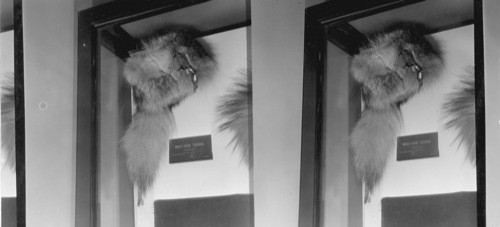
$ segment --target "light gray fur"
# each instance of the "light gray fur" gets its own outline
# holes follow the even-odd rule
[[[422,87],[430,86],[437,78],[442,69],[443,62],[439,55],[423,37],[417,37],[417,42],[410,42],[419,34],[413,31],[402,28],[386,33],[379,34],[370,39],[369,45],[360,49],[360,53],[354,56],[352,60],[351,71],[355,80],[364,85],[366,92],[369,92],[369,100],[369,108],[383,109],[393,105],[402,103],[409,99],[421,89],[416,73],[410,68],[405,67],[405,64],[409,62],[399,55],[404,50],[415,53],[415,58],[412,58],[412,64],[417,64],[421,67],[423,76]]]
[[[465,146],[466,157],[471,163],[475,165],[476,159],[476,146],[475,99],[475,76],[473,67],[470,67],[462,77],[459,86],[456,87],[454,91],[447,96],[447,100],[443,105],[444,114],[449,118],[444,125],[445,129],[453,131],[457,133],[455,141],[459,143],[459,146]]]
[[[142,204],[142,198],[153,184],[164,155],[168,147],[168,142],[175,130],[175,123],[171,111],[165,111],[156,113],[138,112],[133,116],[132,122],[129,126],[126,133],[122,139],[122,147],[127,156],[127,165],[132,182],[136,183],[138,187],[139,204]]]
[[[390,153],[394,148],[396,144],[396,138],[399,134],[402,128],[402,117],[398,108],[387,108],[381,110],[369,109],[365,110],[353,130],[350,137],[351,141],[351,150],[354,152],[353,159],[357,175],[359,179],[363,179],[366,187],[365,194],[365,201],[369,201],[370,194],[379,183],[381,181]]]
[[[370,39],[368,44],[360,49],[360,53],[354,56],[351,63],[351,73],[355,80],[362,84],[365,109],[361,117],[353,129],[350,136],[350,147],[354,157],[354,164],[357,175],[365,184],[365,202],[370,201],[370,196],[374,189],[379,185],[386,167],[387,160],[394,151],[397,137],[400,133],[403,125],[399,107],[421,90],[433,83],[438,77],[442,69],[443,62],[438,53],[412,24],[404,24],[387,32],[376,35]],[[423,79],[418,79],[419,71]],[[418,65],[418,70],[413,67]]]
[[[138,187],[138,201],[139,205],[143,204],[143,198],[154,183],[159,168],[165,154],[168,150],[168,142],[175,130],[175,122],[171,110],[188,96],[197,91],[196,84],[202,89],[211,79],[216,69],[216,64],[213,57],[200,43],[192,38],[188,33],[179,30],[162,36],[158,36],[143,42],[141,49],[131,55],[124,65],[124,76],[133,89],[135,102],[137,107],[131,123],[121,141],[121,145],[127,157],[127,165],[131,179]],[[197,83],[193,79],[193,73],[188,72],[187,68],[193,69],[196,73]]]
[[[220,98],[220,102],[217,108],[218,116],[221,122],[218,128],[220,132],[227,132],[235,134],[228,145],[234,144],[234,149],[239,148],[241,152],[242,161],[249,166],[252,167],[252,150],[251,146],[252,136],[252,86],[249,78],[250,72],[246,76],[243,72],[242,75],[229,92]]]
[[[2,111],[1,115],[2,125],[2,157],[8,167],[13,171],[15,171],[15,165],[16,161],[15,154],[15,111],[14,88],[14,73],[10,72],[11,73],[2,73],[2,82],[1,86],[2,90],[1,99],[1,103]]]

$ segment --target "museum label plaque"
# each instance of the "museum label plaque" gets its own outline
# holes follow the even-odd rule
[[[189,137],[174,139],[169,140],[169,163],[176,163],[194,161],[214,159],[213,158],[211,142],[211,135],[202,135],[204,136]]]
[[[416,159],[436,157],[439,157],[438,142],[438,132],[433,132],[435,133],[417,134],[418,135],[401,136],[397,138],[397,160],[399,161]]]

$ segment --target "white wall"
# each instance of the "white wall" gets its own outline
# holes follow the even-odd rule
[[[0,72],[13,72],[14,70],[14,45],[13,47],[14,41],[14,33],[12,30],[10,31],[0,33]]]
[[[485,120],[486,128],[486,204],[487,226],[492,227],[500,226],[500,194],[500,179],[499,175],[500,171],[500,138],[500,104],[499,106],[500,89],[500,27],[498,23],[500,20],[500,2],[496,0],[483,0],[484,18],[485,76],[485,92],[486,116]]]
[[[24,52],[26,131],[26,220],[27,226],[74,226],[75,196],[75,150],[76,88],[75,84],[76,76],[75,70],[76,56],[76,17],[74,1],[60,0],[24,0],[23,6]],[[38,108],[46,104],[47,109]]]
[[[251,1],[252,23],[252,64],[253,76],[254,152],[254,170],[255,222],[256,226],[290,227],[298,225],[298,217],[301,137],[302,111],[302,99],[304,24],[304,0],[271,0],[267,1]]]

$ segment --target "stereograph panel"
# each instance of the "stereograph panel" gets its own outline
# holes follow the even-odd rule
[[[120,4],[120,9],[103,15],[104,19],[96,27],[96,43],[95,106],[94,131],[96,156],[90,160],[88,168],[95,168],[94,196],[95,207],[87,211],[93,218],[82,219],[81,224],[92,222],[100,226],[195,226],[199,224],[239,226],[253,226],[253,201],[251,179],[252,158],[251,139],[252,135],[251,114],[251,66],[249,62],[248,40],[250,28],[246,1],[202,1],[178,4],[151,3],[151,9],[145,9],[128,17],[123,15],[127,7],[133,8],[135,3],[111,3],[100,7],[105,8]],[[87,15],[101,11],[97,9],[89,9]],[[115,14],[121,17],[118,23],[112,19]],[[88,20],[98,20],[89,15]]]
[[[474,11],[474,1],[380,1],[370,3],[337,5],[329,3],[312,7],[307,12],[318,27],[306,26],[306,50],[305,81],[317,81],[305,84],[304,105],[313,101],[312,89],[325,91],[316,95],[318,112],[305,107],[303,115],[312,114],[321,125],[304,129],[302,134],[315,131],[316,141],[303,135],[303,157],[309,154],[315,164],[308,170],[303,159],[302,179],[307,176],[314,176],[314,186],[302,185],[301,223],[305,226],[368,226],[475,226],[483,220],[477,210],[480,193],[477,165],[482,165],[475,156],[482,158],[485,150],[476,149],[476,135],[484,133],[484,126],[476,125],[484,117],[476,113],[478,96],[477,85],[482,83],[482,75],[476,75],[475,70],[482,67],[475,65],[477,48],[481,40],[474,37],[481,25],[477,23],[481,15]],[[309,142],[317,144],[314,152],[304,146]],[[315,31],[324,39],[313,39]],[[314,201],[311,208],[305,198]],[[321,56],[316,63],[313,56]]]
[[[397,147],[402,143],[398,141],[394,153],[390,154],[381,184],[373,197],[373,202],[364,205],[365,223],[381,223],[381,206],[379,202],[384,198],[424,195],[442,194],[466,191],[476,191],[476,175],[475,160],[468,156],[468,147],[467,141],[457,138],[459,131],[454,128],[446,130],[446,123],[451,117],[444,108],[444,104],[449,101],[454,90],[462,88],[461,82],[473,67],[474,63],[473,25],[462,27],[432,34],[431,37],[438,40],[443,50],[443,58],[445,66],[436,84],[422,91],[400,107],[404,126],[398,139],[404,136],[410,136],[408,148]],[[436,155],[418,157],[420,153],[424,153],[432,149],[421,145],[427,141],[437,145]],[[414,152],[415,159],[403,160],[398,160],[398,156],[409,152]],[[419,138],[415,136],[429,133],[437,133],[434,137],[426,136]],[[472,101],[470,108],[475,108]],[[473,127],[466,130],[475,130]],[[471,118],[475,121],[474,114]],[[474,96],[468,98],[474,99]]]

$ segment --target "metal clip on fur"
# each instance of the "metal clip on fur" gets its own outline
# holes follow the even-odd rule
[[[179,69],[179,71],[183,71],[188,75],[190,75],[192,84],[193,82],[193,91],[196,91],[198,87],[198,77],[195,70],[191,67],[187,67],[181,66]]]
[[[417,65],[414,65],[412,68],[413,71],[417,73],[417,79],[419,83],[419,88],[421,88],[423,84],[423,76],[421,68]]]
[[[193,84],[194,88],[194,91],[196,91],[198,87],[198,78],[196,72],[193,68],[188,68],[187,70],[188,74],[192,75],[191,76],[191,80]]]

